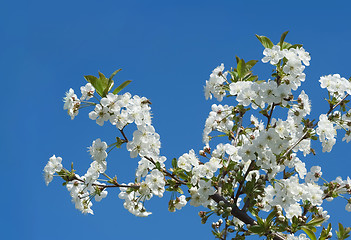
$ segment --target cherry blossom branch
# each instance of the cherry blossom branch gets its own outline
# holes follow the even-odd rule
[[[216,194],[210,196],[211,198],[212,199],[219,204],[219,202],[223,201],[224,202],[226,206],[230,206],[232,209],[231,214],[243,222],[247,225],[257,225],[257,222],[246,213],[246,211],[240,210],[236,205],[236,204],[231,205],[225,198],[217,193],[214,193]],[[273,233],[273,239],[276,240],[285,240],[287,239],[283,236],[277,233]]]
[[[234,142],[233,145],[236,146],[239,138],[239,133],[241,132],[242,128],[243,117],[245,113],[244,113],[240,111],[239,118],[239,122],[237,126],[236,134],[234,138]],[[217,190],[219,194],[221,194],[222,186],[222,178],[224,178],[228,172],[229,171],[224,170],[222,175],[219,177],[218,184],[218,188]],[[230,160],[229,158],[228,161]]]
[[[128,142],[128,140],[123,130],[124,128],[123,129],[119,129],[119,130],[124,138],[125,142]]]
[[[135,185],[131,185],[119,184],[116,181],[112,184],[114,185],[110,185],[96,184],[94,183],[91,185],[103,188],[111,188],[118,187],[118,188],[122,187],[138,189],[140,186]],[[76,180],[81,182],[84,183],[85,183],[85,181],[75,176],[74,176],[72,180]]]
[[[236,195],[234,199],[234,203],[236,204],[238,199],[241,194],[241,191],[247,176],[254,166],[255,162],[256,161],[252,160],[246,172],[243,177],[242,181],[240,181],[238,189]]]
[[[228,215],[225,220],[225,227],[224,232],[224,236],[223,240],[226,240],[227,239],[228,231],[228,223],[227,225]]]
[[[268,120],[267,119],[266,131],[268,128],[272,117],[273,111],[274,109],[277,104],[273,103],[272,106],[269,116],[267,116]]]
[[[170,173],[166,170],[162,168],[160,170],[166,175],[169,177],[170,177],[175,180],[179,183],[183,185],[186,185],[187,183],[179,179],[172,174]],[[145,158],[155,165],[156,167],[156,165],[155,161],[151,158],[146,156],[143,157]]]
[[[236,133],[234,140],[234,146],[238,145],[237,144],[238,138],[239,138],[239,134],[241,130],[243,118],[244,114],[240,113],[240,114],[239,118],[240,116],[239,122]]]
[[[284,159],[300,142],[305,138],[308,133],[308,129],[307,129],[304,134],[300,137],[298,141],[293,144],[284,154],[280,159]],[[348,94],[347,93],[343,99],[342,99],[336,104],[332,107],[330,107],[329,111],[325,114],[328,115],[338,106],[350,95]],[[318,124],[319,120],[316,124],[314,124],[312,128],[315,128]]]
[[[327,111],[327,115],[328,115],[338,106],[350,95],[348,94],[347,93],[344,97],[344,98],[341,99],[337,104],[330,108],[328,112]]]

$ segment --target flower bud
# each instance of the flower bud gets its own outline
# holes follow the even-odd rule
[[[197,214],[202,218],[204,218],[206,216],[206,212],[205,211],[201,211]]]
[[[203,150],[204,150],[205,153],[211,154],[211,148],[209,146],[205,146]]]
[[[276,205],[275,207],[277,211],[278,212],[282,212],[282,207],[280,205]],[[281,214],[280,213],[280,215],[281,215]]]

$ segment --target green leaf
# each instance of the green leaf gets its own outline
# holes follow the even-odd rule
[[[285,38],[289,31],[284,32],[281,36],[280,41],[279,45],[280,44],[281,51],[283,49],[283,45]]]
[[[346,239],[346,238],[350,237],[349,233],[351,232],[351,228],[350,227],[344,228],[342,224],[340,222],[339,225],[339,231],[336,231],[337,237],[340,240]]]
[[[117,94],[126,87],[126,86],[130,84],[131,80],[128,80],[124,82],[116,88],[113,92],[113,94]]]
[[[270,48],[271,49],[274,45],[270,39],[264,36],[260,36],[256,34],[256,36],[264,47],[266,48]]]
[[[235,56],[237,64],[239,63],[240,59],[238,56]]]
[[[302,44],[295,44],[293,45],[289,44],[292,45],[288,47],[288,49],[295,48],[295,49],[299,47],[299,48],[303,46]]]
[[[306,224],[306,226],[310,226],[315,227],[313,226],[321,225],[325,220],[325,218],[320,218],[316,217],[318,218],[314,218]]]
[[[256,215],[257,223],[260,225],[264,225],[264,221],[262,219]]]
[[[270,224],[276,215],[277,213],[274,209],[268,216],[266,219],[266,221],[269,225]]]
[[[249,70],[259,61],[257,60],[251,60],[246,63],[246,68]]]
[[[107,79],[100,71],[99,73],[99,78],[96,77],[91,75],[84,76],[85,79],[92,84],[96,91],[101,97],[105,97],[112,87],[113,85],[113,80],[112,82]]]
[[[99,80],[101,83],[103,87],[103,92],[102,97],[105,97],[111,89],[113,87],[113,83],[112,79],[107,79],[103,73],[99,72],[98,71],[99,75]]]
[[[264,232],[264,227],[260,225],[254,225],[250,227],[249,230],[250,231],[257,234],[263,234]]]
[[[328,236],[330,232],[331,228],[331,223],[329,223],[327,228],[326,230],[323,226],[323,229],[321,233],[319,238],[317,239],[320,240],[325,240]]]
[[[302,226],[302,230],[308,235],[311,240],[316,240],[316,237],[313,231],[309,228],[305,226]]]
[[[256,80],[258,80],[258,76],[254,75],[255,76],[251,76],[245,80],[248,81],[253,81],[251,82],[256,81],[258,83],[266,82],[264,80],[258,81]]]
[[[85,79],[92,84],[96,91],[100,96],[103,96],[103,92],[105,88],[104,84],[100,81],[100,79],[94,76],[90,75],[88,75],[84,76]]]
[[[120,71],[123,69],[119,69],[117,70],[111,74],[111,77],[110,75],[109,80],[112,80],[115,75]]]
[[[184,172],[180,172],[177,174],[181,179],[186,180],[188,177]]]
[[[177,168],[177,160],[178,159],[174,158],[172,160],[172,166],[174,169]]]
[[[160,162],[156,162],[155,165],[158,170],[162,169],[161,168]]]
[[[242,59],[240,59],[237,65],[237,71],[239,78],[243,78],[246,72],[246,68],[245,64],[246,65],[244,60]]]
[[[285,42],[283,42],[281,49],[289,49],[292,45],[292,44]]]
[[[109,79],[106,87],[104,91],[104,96],[106,96],[110,90],[111,90],[114,85],[114,81],[111,79],[110,81]]]
[[[177,190],[178,193],[183,194],[184,193],[182,189],[178,187]]]

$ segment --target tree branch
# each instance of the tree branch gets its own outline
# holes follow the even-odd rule
[[[257,222],[246,213],[246,211],[241,210],[235,205],[237,204],[232,205],[222,196],[216,193],[215,194],[210,196],[214,201],[218,203],[221,201],[223,201],[224,202],[226,206],[230,206],[232,209],[231,214],[246,224],[253,225],[257,225]],[[272,238],[275,240],[286,240],[286,238],[282,235],[278,233],[273,233],[274,237]]]
[[[236,195],[234,199],[234,203],[236,204],[239,197],[241,193],[242,188],[244,184],[245,180],[249,173],[252,169],[254,165],[255,161],[253,160],[251,160],[251,162],[246,172],[243,177],[243,179],[239,184],[239,185]]]

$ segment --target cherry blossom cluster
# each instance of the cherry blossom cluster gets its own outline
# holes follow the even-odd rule
[[[323,152],[330,152],[336,142],[337,130],[345,130],[344,140],[351,141],[351,111],[346,111],[347,98],[351,91],[351,82],[337,74],[320,77],[319,83],[329,91],[328,109],[315,120],[310,120],[311,102],[305,91],[296,92],[306,78],[304,70],[311,60],[309,53],[299,44],[293,45],[284,41],[287,32],[284,32],[278,44],[274,45],[267,37],[257,36],[264,47],[262,62],[271,64],[274,68],[271,79],[261,80],[250,70],[259,61],[253,60],[246,62],[236,56],[237,66],[226,71],[223,63],[212,71],[204,88],[206,100],[214,98],[229,104],[212,104],[210,112],[205,122],[203,133],[204,148],[197,155],[193,149],[177,158],[173,158],[171,168],[167,168],[165,156],[160,155],[161,144],[160,137],[152,125],[150,102],[147,98],[128,93],[118,94],[129,82],[125,82],[112,91],[113,83],[112,78],[119,70],[115,71],[109,79],[99,72],[99,78],[92,76],[85,76],[89,83],[80,88],[82,96],[78,98],[73,89],[69,89],[64,99],[64,108],[73,120],[78,114],[79,109],[89,106],[94,107],[88,116],[101,127],[107,122],[115,126],[122,137],[116,137],[117,142],[109,145],[98,137],[89,148],[92,162],[85,175],[79,176],[73,168],[69,171],[62,166],[60,157],[52,156],[44,169],[45,181],[48,185],[56,174],[63,179],[77,209],[84,213],[93,214],[92,199],[99,201],[107,196],[107,188],[120,188],[118,197],[124,201],[123,206],[131,213],[140,217],[145,217],[151,214],[144,206],[144,202],[149,200],[154,196],[163,197],[166,190],[173,193],[167,209],[172,212],[182,209],[188,202],[191,206],[209,209],[198,213],[202,223],[206,223],[207,219],[214,214],[218,216],[218,221],[212,223],[213,234],[219,239],[226,239],[228,233],[236,232],[236,239],[242,239],[246,236],[256,234],[278,240],[296,240],[317,239],[313,230],[331,218],[322,206],[324,200],[331,200],[339,196],[347,200],[345,211],[351,211],[351,198],[345,195],[351,195],[351,181],[349,177],[345,180],[339,177],[329,182],[323,179],[320,166],[314,166],[308,171],[302,158],[316,152],[312,147],[312,140],[319,140],[322,144]],[[119,148],[124,143],[132,158],[139,158],[134,180],[126,184],[117,183],[117,177],[112,178],[107,175],[107,165],[108,149]],[[322,230],[320,239],[327,239],[331,237],[331,226]],[[136,127],[130,138],[126,136],[124,129],[134,123]],[[260,218],[261,211],[269,212],[265,219]],[[101,177],[106,177],[106,183],[101,183]],[[302,229],[308,236],[299,234]],[[277,114],[287,114],[284,118]],[[92,101],[93,96],[98,102]]]
[[[329,75],[320,77],[319,83],[320,81],[321,88],[326,88],[331,95],[337,99],[340,100],[347,94],[351,94],[351,82],[337,74],[330,75],[332,74]]]
[[[126,93],[122,95],[116,95],[110,92],[108,95],[100,100],[100,104],[96,104],[94,111],[89,113],[89,118],[96,121],[97,125],[103,126],[105,121],[110,121],[111,124],[116,126],[119,129],[123,129],[126,125],[135,122],[137,126],[144,124],[151,125],[151,117],[149,104],[148,100],[144,97],[140,98],[140,97],[136,95],[132,97],[130,93]]]
[[[208,99],[212,99],[212,93],[218,101],[223,101],[223,97],[227,94],[223,88],[223,84],[225,83],[228,72],[223,72],[224,70],[224,64],[222,63],[221,65],[214,69],[210,76],[210,80],[206,80],[206,84],[204,90],[205,90],[205,94],[206,100]]]
[[[244,106],[249,106],[252,102],[252,108],[256,109],[259,107],[264,108],[265,104],[279,103],[286,104],[285,100],[291,93],[291,89],[296,90],[305,79],[305,75],[303,71],[305,68],[302,63],[309,67],[310,55],[301,47],[280,50],[280,46],[276,45],[271,48],[266,48],[263,53],[265,56],[262,60],[264,63],[269,62],[273,65],[278,65],[284,59],[282,67],[279,66],[279,70],[283,76],[279,85],[276,81],[270,80],[266,82],[236,81],[229,84],[226,78],[229,72],[224,72],[224,64],[222,64],[213,70],[208,81],[206,81],[205,92],[206,99],[212,99],[212,94],[216,97],[218,101],[222,101],[223,97],[226,96],[225,86],[227,82],[229,85],[231,95],[235,95],[238,103]]]
[[[278,180],[274,186],[268,185],[265,190],[265,195],[262,202],[264,211],[270,211],[273,206],[281,206],[285,210],[287,219],[292,219],[293,216],[301,216],[303,211],[302,212],[301,203],[305,201],[309,201],[313,206],[320,206],[323,201],[323,191],[320,186],[312,183],[299,184],[299,178],[295,175],[290,178]]]
[[[323,152],[328,151],[326,152],[330,152],[332,149],[332,148],[336,142],[336,137],[335,139],[336,133],[336,129],[333,123],[329,121],[328,116],[325,114],[321,114],[319,118],[318,127],[317,126],[316,133],[319,135],[319,139],[322,143],[323,148]]]
[[[135,123],[137,127],[133,134],[133,138],[130,142],[126,138],[120,141],[127,143],[126,147],[133,159],[139,155],[141,157],[136,172],[137,182],[131,183],[127,185],[133,186],[138,185],[138,187],[121,187],[121,191],[120,198],[125,200],[124,207],[137,216],[146,216],[152,213],[146,211],[143,206],[143,201],[148,200],[154,195],[162,197],[165,190],[165,184],[164,175],[157,169],[156,164],[164,168],[165,157],[159,156],[161,147],[160,138],[151,123],[150,101],[144,97],[133,96],[128,92],[122,95],[109,93],[97,103],[87,101],[94,97],[95,89],[90,82],[80,88],[82,95],[79,99],[72,88],[68,91],[64,99],[64,109],[67,110],[72,120],[78,113],[80,108],[84,106],[95,106],[93,111],[89,112],[89,118],[96,121],[99,126],[103,126],[106,120],[117,127],[121,132],[128,124]],[[92,204],[91,199],[93,196],[98,202],[108,194],[103,184],[99,183],[96,179],[107,170],[107,151],[108,145],[97,138],[89,149],[93,161],[85,175],[81,177],[76,174],[72,175],[66,185],[71,194],[75,207],[85,213],[94,213],[91,209]],[[46,166],[44,172],[47,184],[51,181],[55,172],[59,173],[62,169],[61,158],[55,158],[53,157]],[[66,169],[63,174],[68,174]],[[116,143],[111,145],[113,146],[121,143]]]
[[[230,132],[234,125],[232,117],[233,106],[223,105],[219,105],[213,104],[211,108],[212,110],[209,114],[208,118],[206,120],[205,126],[203,132],[203,141],[208,144],[210,140],[209,134],[213,131],[223,132],[225,133]]]
[[[78,174],[73,174],[64,169],[61,163],[63,158],[52,156],[44,169],[45,178],[47,185],[52,179],[54,174],[56,173],[60,176],[67,177],[66,187],[72,197],[72,201],[75,205],[75,207],[83,213],[88,213],[93,214],[93,210],[91,208],[92,204],[91,200],[94,196],[95,201],[99,201],[108,195],[103,184],[97,181],[101,173],[105,172],[107,166],[105,160],[107,156],[106,150],[107,146],[106,142],[102,142],[98,139],[93,141],[92,145],[89,149],[90,154],[94,161],[90,165],[90,166],[85,175],[80,177]]]
[[[60,157],[56,157],[54,154],[49,160],[45,167],[44,168],[44,176],[46,184],[47,186],[53,179],[53,177],[56,172],[60,172],[62,170],[62,166],[61,161],[62,163],[62,158]]]
[[[339,176],[334,180],[328,183],[324,184],[324,185],[323,189],[328,201],[332,201],[335,197],[342,196],[346,194],[351,195],[351,180],[348,176],[346,180],[344,180]],[[346,203],[345,209],[346,211],[351,212],[351,198],[350,196],[347,200],[347,205]]]
[[[343,140],[349,141],[351,133],[349,119],[351,114],[347,113],[342,116],[336,111],[329,115],[333,111],[320,115],[316,130],[313,129],[313,125],[304,118],[311,113],[311,106],[308,96],[303,90],[295,100],[290,90],[296,90],[305,79],[304,66],[309,66],[310,56],[302,47],[283,49],[279,45],[275,45],[271,48],[265,48],[263,62],[269,62],[277,67],[278,79],[258,82],[232,78],[227,80],[228,73],[233,76],[233,72],[224,72],[224,65],[219,66],[213,70],[208,81],[206,81],[205,92],[206,99],[212,98],[212,94],[221,102],[227,91],[236,98],[238,104],[247,108],[250,104],[253,109],[260,109],[265,117],[264,111],[267,103],[269,110],[273,111],[274,106],[278,105],[288,108],[288,116],[286,120],[278,119],[269,117],[270,124],[265,128],[263,122],[251,115],[251,122],[255,127],[242,128],[242,118],[237,118],[236,108],[228,105],[212,105],[212,109],[206,121],[203,138],[207,146],[212,138],[209,134],[214,131],[224,133],[232,140],[230,146],[234,148],[235,156],[230,156],[225,160],[221,159],[222,163],[235,160],[238,166],[248,166],[254,159],[256,165],[267,174],[268,179],[278,182],[273,185],[268,185],[265,189],[265,193],[261,203],[264,209],[268,211],[277,206],[282,206],[289,220],[302,215],[302,204],[308,202],[319,209],[318,216],[328,219],[327,212],[320,207],[324,198],[322,187],[316,184],[321,175],[320,166],[314,166],[308,174],[304,164],[294,152],[301,151],[305,156],[311,152],[311,138],[305,135],[311,136],[318,135],[323,147],[323,151],[330,151],[335,142],[336,130],[342,128],[347,131]],[[345,96],[351,83],[338,75],[333,75],[335,86],[329,82],[332,76],[321,77],[322,88],[329,86],[328,90],[340,101]],[[301,179],[305,179],[305,183],[299,184],[297,175],[281,180],[274,179],[279,172],[285,172],[288,168],[293,169]],[[250,176],[254,171],[253,169],[247,176],[247,181],[251,180]],[[233,184],[234,188],[238,185],[236,180]],[[333,118],[334,124],[328,119]],[[236,136],[234,131],[235,127],[237,129]],[[347,209],[351,206],[348,202]],[[343,84],[344,88],[338,86]],[[241,131],[246,133],[240,135]]]

